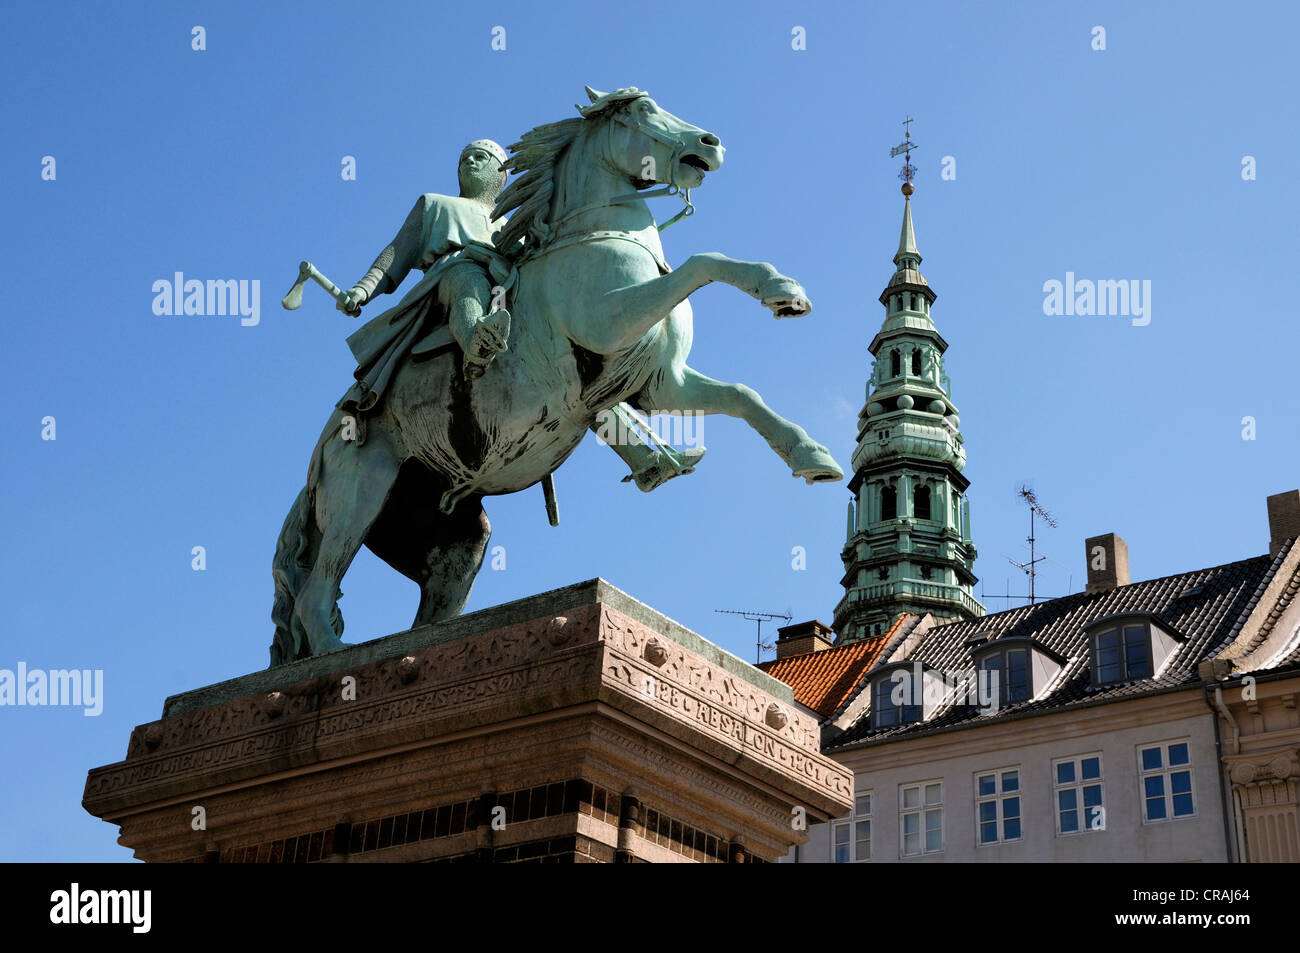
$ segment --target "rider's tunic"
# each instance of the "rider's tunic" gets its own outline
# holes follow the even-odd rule
[[[465,198],[430,193],[420,196],[396,237],[375,262],[382,274],[369,296],[394,291],[415,267],[425,271],[423,278],[396,306],[371,319],[347,339],[357,361],[356,382],[337,405],[347,411],[368,411],[378,403],[397,369],[420,340],[448,320],[445,308],[440,304],[436,286],[449,269],[467,260],[490,266],[501,261],[491,243],[495,231],[505,220],[491,220],[487,206]]]

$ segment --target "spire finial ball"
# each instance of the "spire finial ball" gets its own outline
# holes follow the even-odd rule
[[[909,197],[915,192],[914,186],[909,182],[905,182],[901,188],[902,194],[907,197]]]

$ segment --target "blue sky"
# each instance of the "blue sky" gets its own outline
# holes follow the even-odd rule
[[[297,313],[277,307],[304,257],[342,284],[359,279],[421,192],[455,192],[455,160],[464,142],[486,136],[507,144],[530,127],[574,115],[584,88],[645,87],[663,107],[721,137],[727,162],[695,195],[698,214],[664,234],[670,264],[703,250],[769,262],[803,282],[815,306],[809,318],[780,322],[735,289],[715,284],[696,293],[692,365],[710,376],[745,382],[829,447],[847,469],[902,211],[892,147],[913,115],[916,231],[966,441],[978,573],[988,593],[1024,590],[1024,579],[1002,554],[1024,559],[1027,516],[1014,490],[1029,479],[1060,525],[1041,532],[1041,591],[1054,596],[1083,587],[1083,538],[1113,530],[1126,538],[1135,580],[1219,564],[1268,551],[1265,496],[1300,486],[1295,314],[1289,290],[1298,248],[1294,43],[1300,17],[1289,3],[1254,4],[1246,14],[1208,3],[915,4],[657,3],[644,10],[611,4],[321,4],[139,3],[117,7],[50,4],[8,12],[0,71],[10,143],[1,155],[7,300],[0,510],[0,667],[104,669],[104,711],[0,707],[0,859],[127,860],[113,829],[80,809],[86,770],[122,758],[131,727],[158,718],[165,696],[265,667],[272,633],[270,560],[284,514],[302,485],[315,436],[352,375],[345,337],[357,326],[314,287]],[[549,528],[538,488],[486,502],[507,568],[481,572],[468,607],[478,609],[598,575],[741,656],[753,659],[754,625],[713,610],[751,608],[829,621],[838,597],[847,489],[802,484],[740,420],[707,419],[700,470],[646,495],[619,481],[626,468],[590,437],[556,475],[562,525]],[[406,629],[417,607],[415,586],[364,551],[343,584],[348,641]],[[188,277],[261,281],[260,319],[154,315],[152,283],[180,271]],[[1076,277],[1151,281],[1151,321],[1043,314],[1044,283]],[[207,570],[191,569],[192,547],[206,547]],[[193,26],[206,28],[206,51],[190,49]],[[341,178],[344,155],[356,157],[356,181]],[[941,156],[955,159],[956,178],[940,179]],[[505,27],[506,50],[491,49],[493,27]],[[57,440],[41,439],[44,417],[55,417]],[[1244,156],[1255,157],[1257,179],[1242,180]],[[794,27],[805,28],[806,50],[790,48]],[[805,547],[806,570],[792,569],[793,547]],[[1093,27],[1105,27],[1106,50],[1093,50]]]

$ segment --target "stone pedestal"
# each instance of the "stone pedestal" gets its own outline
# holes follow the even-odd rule
[[[852,775],[820,753],[817,723],[794,704],[790,688],[598,579],[169,698],[161,720],[134,729],[125,761],[90,770],[82,804],[90,813],[122,828],[119,842],[147,861],[271,862],[452,861],[663,861],[730,862],[774,860],[805,839],[806,825],[845,815],[851,805]]]

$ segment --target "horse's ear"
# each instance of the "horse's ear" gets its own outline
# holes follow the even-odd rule
[[[594,103],[597,100],[606,94],[598,91],[589,86],[585,86],[585,91],[589,97],[589,101]]]

